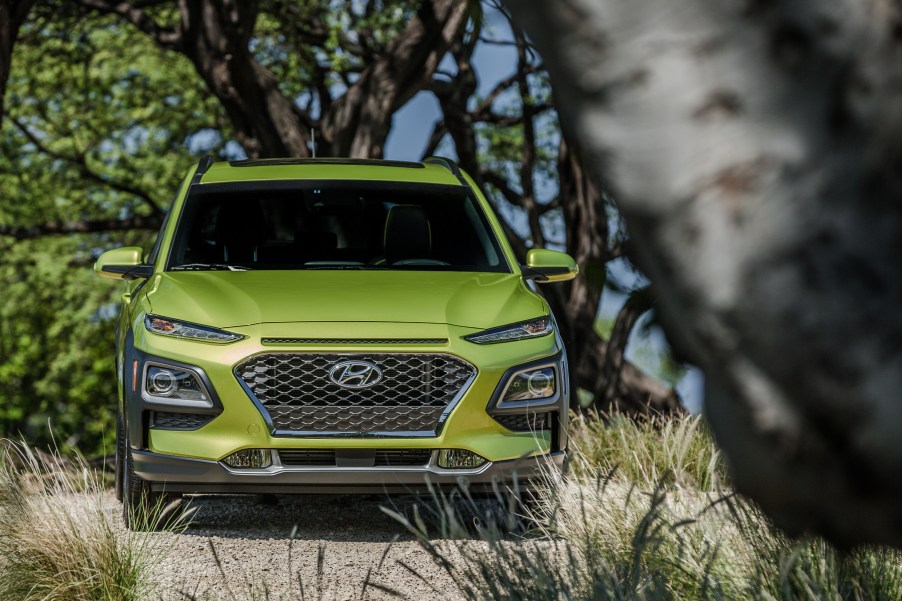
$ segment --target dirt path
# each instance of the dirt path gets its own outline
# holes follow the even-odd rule
[[[395,590],[409,600],[460,599],[446,572],[437,567],[403,526],[380,510],[380,506],[394,501],[403,512],[409,510],[413,502],[409,499],[390,500],[383,496],[287,496],[278,498],[278,505],[266,505],[251,497],[195,497],[192,502],[198,511],[190,527],[182,534],[154,534],[154,538],[169,549],[158,568],[160,587],[156,598],[168,599],[253,600],[324,599],[329,600],[398,598],[378,588],[364,587],[369,572],[369,582]],[[423,576],[428,584],[401,565],[405,564]]]

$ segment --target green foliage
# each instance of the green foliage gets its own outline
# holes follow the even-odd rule
[[[415,0],[372,3],[373,10],[368,10],[369,3],[343,2],[326,3],[307,0],[269,0],[262,3],[251,46],[254,56],[273,73],[283,93],[290,98],[300,99],[305,105],[311,101],[311,91],[323,87],[332,91],[343,91],[347,81],[353,80],[369,59],[376,55],[393,42],[406,24],[414,15],[420,3]],[[363,38],[367,38],[369,46],[363,48],[360,43]],[[315,32],[316,43],[311,44],[311,32]]]
[[[39,9],[24,29],[15,52],[7,99],[8,114],[0,131],[0,225],[29,225],[52,222],[127,218],[165,209],[185,170],[194,160],[195,151],[219,152],[230,134],[222,129],[219,105],[208,97],[191,64],[184,57],[158,49],[146,36],[109,18],[65,18]],[[0,237],[0,285],[3,301],[0,311],[0,435],[20,433],[36,443],[49,443],[48,419],[63,446],[79,446],[85,453],[99,452],[114,433],[115,385],[113,361],[114,318],[121,286],[98,279],[89,267],[103,250],[122,245],[150,246],[154,232],[139,232],[42,238],[17,242]]]
[[[98,240],[83,236],[67,238],[52,238],[21,242],[9,249],[0,261],[0,271],[4,300],[0,308],[0,431],[9,435],[21,434],[29,440],[47,444],[52,436],[47,421],[52,421],[54,433],[65,448],[80,447],[91,453],[101,451],[104,436],[109,443],[105,449],[110,452],[115,431],[114,316],[122,286],[97,278],[89,268]]]

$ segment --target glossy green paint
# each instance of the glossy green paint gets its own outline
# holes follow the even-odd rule
[[[510,433],[487,415],[486,406],[504,371],[510,366],[554,354],[558,349],[553,336],[498,345],[476,345],[461,338],[478,330],[440,324],[363,322],[353,323],[300,323],[264,324],[229,329],[249,337],[239,342],[223,345],[169,338],[145,332],[141,323],[135,323],[136,345],[146,352],[198,366],[205,371],[213,383],[224,407],[223,413],[206,426],[194,432],[150,430],[150,449],[155,452],[197,458],[218,460],[242,448],[463,448],[476,452],[492,461],[517,458],[524,455],[546,452],[550,444],[550,434]],[[295,438],[270,436],[262,416],[247,396],[233,372],[235,366],[252,354],[277,351],[346,353],[385,352],[439,352],[455,355],[473,364],[478,369],[478,375],[447,421],[440,436],[431,438]],[[352,336],[361,338],[396,337],[443,337],[449,340],[446,345],[392,345],[390,349],[376,345],[263,345],[259,340],[270,336],[308,338]]]
[[[131,329],[136,350],[198,367],[208,375],[223,405],[223,413],[197,431],[150,430],[149,447],[154,452],[216,461],[242,448],[464,448],[495,462],[549,451],[551,433],[511,433],[486,414],[487,404],[507,368],[554,355],[562,351],[557,335],[493,345],[477,345],[462,338],[478,331],[549,314],[548,304],[524,283],[516,258],[488,201],[466,174],[462,175],[482,207],[506,257],[511,273],[482,273],[423,271],[247,271],[165,272],[165,264],[195,167],[186,176],[163,232],[153,275],[145,281],[131,282],[123,300],[120,334],[120,354],[126,332]],[[271,436],[263,418],[232,370],[252,354],[281,351],[354,354],[365,352],[438,352],[458,356],[477,368],[477,376],[444,425],[438,438],[300,438]],[[236,167],[218,162],[210,167],[197,186],[226,182],[283,179],[385,181],[462,185],[459,179],[444,167],[433,165],[418,168],[359,165],[310,164],[282,166]],[[223,344],[173,338],[147,332],[143,323],[147,313],[227,329],[247,336],[238,342]],[[392,344],[390,348],[370,344],[263,345],[263,337],[304,338],[442,338],[449,342],[435,345]],[[544,254],[535,254],[537,265],[566,266],[577,272],[574,261],[562,253]],[[119,374],[122,387],[131,382],[119,356]]]
[[[546,249],[530,249],[527,254],[527,266],[533,270],[545,276],[546,280],[539,280],[540,283],[558,282],[570,280],[576,277],[579,272],[579,268],[574,259],[567,254],[562,252]]]
[[[526,287],[521,276],[497,273],[418,271],[372,271],[284,270],[280,271],[244,271],[169,272],[157,275],[149,284],[146,296],[153,313],[222,328],[270,322],[383,322],[436,323],[478,328],[487,328],[528,319],[548,313],[546,301]]]
[[[94,267],[95,272],[102,277],[109,279],[120,280],[125,279],[123,273],[116,273],[104,271],[104,267],[110,267],[133,268],[142,264],[144,250],[140,247],[123,247],[104,252],[96,261]]]

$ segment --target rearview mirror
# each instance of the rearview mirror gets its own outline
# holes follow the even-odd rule
[[[94,266],[95,272],[102,277],[117,280],[129,280],[139,278],[146,278],[153,274],[153,266],[142,264],[143,249],[139,247],[124,247],[105,252],[99,257]]]
[[[579,272],[579,268],[575,260],[566,253],[545,249],[532,249],[527,252],[527,266],[521,266],[525,279],[533,279],[540,283],[559,282],[574,279]]]

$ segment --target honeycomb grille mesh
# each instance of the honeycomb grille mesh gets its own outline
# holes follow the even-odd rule
[[[551,413],[539,413],[530,412],[525,414],[505,415],[497,415],[493,416],[495,420],[509,430],[517,432],[540,431],[550,428],[549,418]]]
[[[326,433],[347,434],[410,433],[434,435],[442,415],[475,372],[474,368],[465,362],[449,355],[417,353],[405,354],[352,354],[270,353],[251,357],[236,368],[236,373],[269,414],[276,430],[295,433]],[[329,379],[329,372],[336,364],[350,359],[372,362],[383,372],[383,379],[370,387],[357,389],[340,387]]]
[[[169,430],[196,430],[210,422],[215,416],[211,415],[167,412],[153,412],[152,416],[151,425],[152,429]]]

